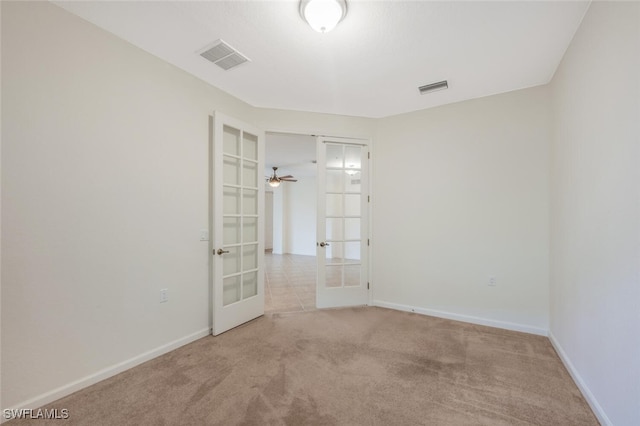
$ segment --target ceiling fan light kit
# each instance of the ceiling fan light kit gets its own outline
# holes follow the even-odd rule
[[[272,167],[273,171],[273,175],[272,176],[267,178],[267,182],[271,187],[275,188],[279,187],[280,183],[283,182],[297,182],[297,179],[294,179],[293,176],[289,175],[283,176],[277,176],[276,170],[277,172],[278,167]]]
[[[346,16],[347,10],[346,0],[301,0],[299,11],[302,18],[316,31],[323,33],[328,32],[335,28],[338,23]]]

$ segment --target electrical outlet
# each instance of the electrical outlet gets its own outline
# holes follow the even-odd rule
[[[496,286],[496,277],[494,276],[490,276],[488,281],[488,285],[491,286]]]
[[[207,229],[201,229],[200,232],[200,241],[208,241],[209,239],[209,230]]]
[[[160,292],[160,303],[164,303],[168,302],[169,297],[168,296],[168,289],[161,289]]]

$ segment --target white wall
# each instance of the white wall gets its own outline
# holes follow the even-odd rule
[[[548,87],[538,87],[388,118],[380,120],[373,153],[373,298],[377,304],[545,334],[548,326],[548,225],[550,115]],[[493,274],[498,284],[494,287],[486,285]]]
[[[298,177],[298,183],[284,183],[273,189],[273,254],[294,254],[315,256],[316,240],[316,177]]]
[[[280,187],[284,194],[284,199],[285,203],[284,214],[285,218],[284,223],[284,252],[292,254],[316,256],[316,212],[317,208],[316,185],[316,177],[299,177],[297,183],[283,183]]]
[[[285,253],[284,248],[285,217],[284,214],[284,194],[281,188],[274,188],[273,192],[273,254],[281,254]]]
[[[274,210],[273,195],[273,191],[265,191],[265,250],[273,250],[273,214]]]
[[[587,396],[603,424],[640,425],[640,3],[593,2],[563,60],[552,82],[554,106],[552,189],[551,338]]]

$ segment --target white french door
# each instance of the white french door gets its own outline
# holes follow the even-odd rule
[[[368,304],[368,261],[369,257],[368,234],[369,225],[368,190],[369,141],[326,137],[317,137],[318,186],[317,245],[317,308],[361,305]]]
[[[212,223],[213,236],[212,241],[213,313],[213,335],[217,335],[264,314],[264,184],[262,176],[264,171],[264,134],[255,128],[225,115],[214,113],[212,161],[213,166]]]

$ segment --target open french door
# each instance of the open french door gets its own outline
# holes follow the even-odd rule
[[[213,236],[211,245],[213,293],[213,335],[217,335],[264,314],[264,184],[262,176],[264,171],[264,133],[242,122],[216,112],[213,119],[212,180],[212,224]]]
[[[369,239],[368,235],[369,223],[369,182],[369,141],[326,137],[317,137],[318,188],[317,243],[317,298],[316,303],[318,308],[363,305],[368,303]]]

